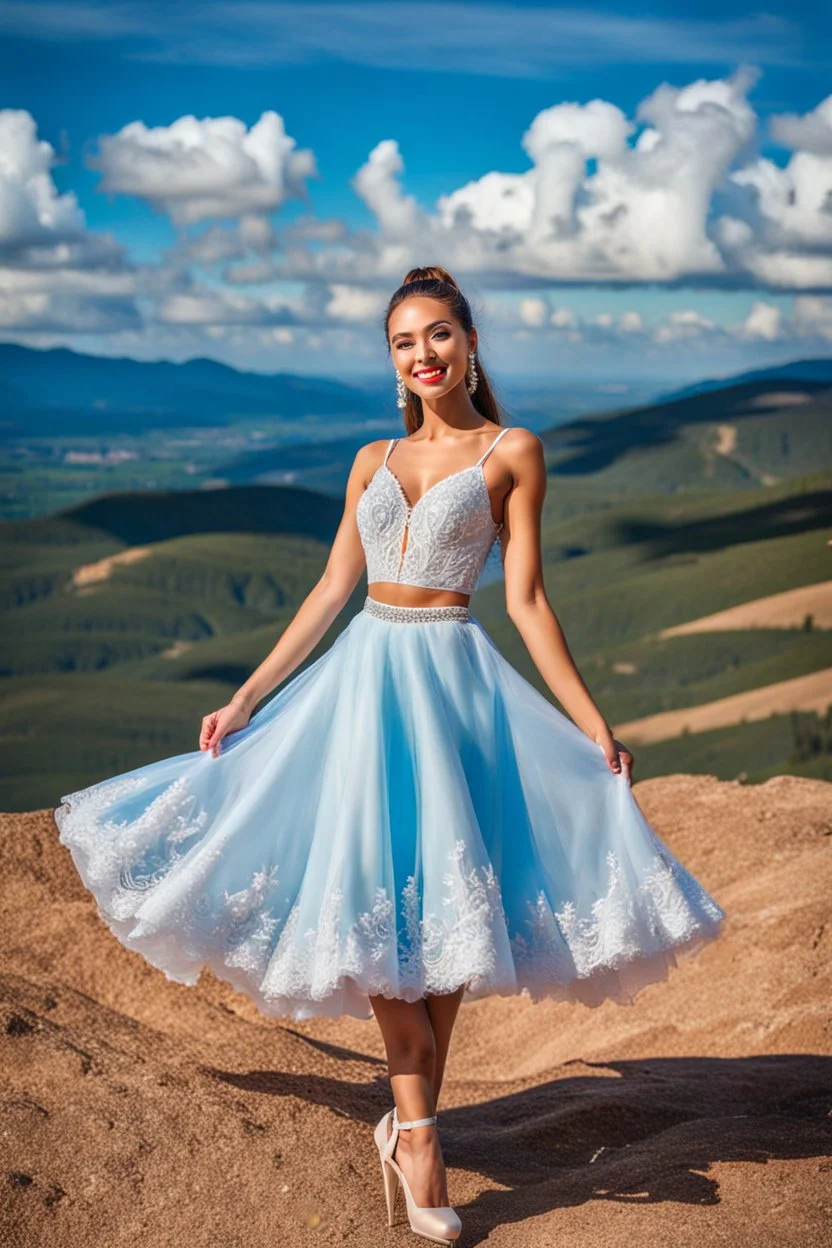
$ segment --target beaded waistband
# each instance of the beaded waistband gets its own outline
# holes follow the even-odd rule
[[[371,615],[394,622],[427,622],[443,620],[469,620],[471,616],[469,606],[455,604],[431,606],[406,606],[383,603],[368,596],[364,600],[364,611]]]

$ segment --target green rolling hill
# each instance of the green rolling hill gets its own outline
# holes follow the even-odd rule
[[[832,383],[780,379],[775,381],[753,380],[657,403],[647,407],[600,413],[548,431],[542,436],[554,470],[560,476],[585,478],[603,476],[605,488],[679,491],[686,488],[748,488],[790,478],[832,464]]]

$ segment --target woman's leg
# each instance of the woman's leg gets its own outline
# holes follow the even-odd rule
[[[388,1073],[400,1121],[434,1115],[436,1103],[435,1087],[440,1086],[453,1021],[449,998],[428,998],[412,1003],[372,995],[369,1000],[381,1030],[387,1055]],[[394,1155],[408,1182],[416,1204],[433,1207],[449,1205],[444,1162],[435,1125],[412,1128],[400,1132]],[[441,1054],[431,1018],[431,1012],[437,1017],[440,1036]],[[439,1008],[432,1004],[437,1000],[443,1001]]]
[[[451,1037],[465,989],[465,984],[453,993],[430,995],[424,999],[434,1034],[436,1054],[433,1085],[434,1103],[438,1105]]]

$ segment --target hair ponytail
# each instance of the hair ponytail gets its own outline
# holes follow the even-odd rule
[[[418,296],[432,298],[444,303],[466,332],[470,331],[474,324],[470,304],[450,272],[438,265],[410,269],[389,301],[384,320],[384,331],[389,353],[389,321],[393,312],[405,299]],[[503,423],[501,408],[477,350],[476,364],[478,383],[476,389],[470,397],[473,405],[484,418],[499,425]],[[422,399],[408,389],[404,411],[404,420],[407,433],[411,434],[423,424]]]

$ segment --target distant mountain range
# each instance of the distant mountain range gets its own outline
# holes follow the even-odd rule
[[[779,381],[788,381],[812,383],[828,386],[832,384],[832,357],[797,360],[780,365],[758,369],[720,379],[706,379],[688,386],[659,396],[657,402],[664,403],[686,398],[716,390],[754,382],[769,383]]]
[[[139,361],[126,357],[91,356],[63,348],[37,350],[15,344],[0,343],[0,436],[85,436],[135,434],[151,429],[231,424],[254,417],[294,420],[316,415],[338,418],[376,418],[390,413],[390,387],[387,383],[351,385],[333,379],[282,372],[267,375],[243,371],[204,357],[182,363]],[[832,358],[801,360],[724,379],[707,379],[661,396],[658,403],[665,404],[748,383],[786,382],[832,386]],[[553,396],[562,384],[552,380]]]
[[[0,437],[111,436],[185,426],[226,426],[253,418],[293,421],[291,444],[263,446],[211,465],[210,474],[228,484],[299,485],[340,499],[355,452],[373,435],[363,425],[389,411],[388,387],[353,386],[329,379],[285,373],[265,375],[240,371],[207,358],[180,364],[88,356],[63,348],[42,352],[12,344],[0,344]],[[604,475],[604,488],[670,490],[699,486],[733,488],[785,479],[832,464],[832,358],[798,360],[725,380],[704,380],[651,403],[595,412],[561,423],[553,411],[550,426],[540,426],[551,476]],[[331,438],[320,423],[311,424],[316,415],[333,421]],[[309,437],[303,433],[303,418],[310,417]],[[526,424],[521,407],[517,424]]]
[[[41,351],[13,344],[0,344],[0,435],[52,436],[139,433],[151,428],[227,424],[249,417],[296,419],[309,415],[365,417],[376,413],[376,402],[365,390],[322,377],[308,377],[285,372],[268,375],[240,371],[206,357],[182,363],[136,361],[129,358],[96,357],[61,348]]]

